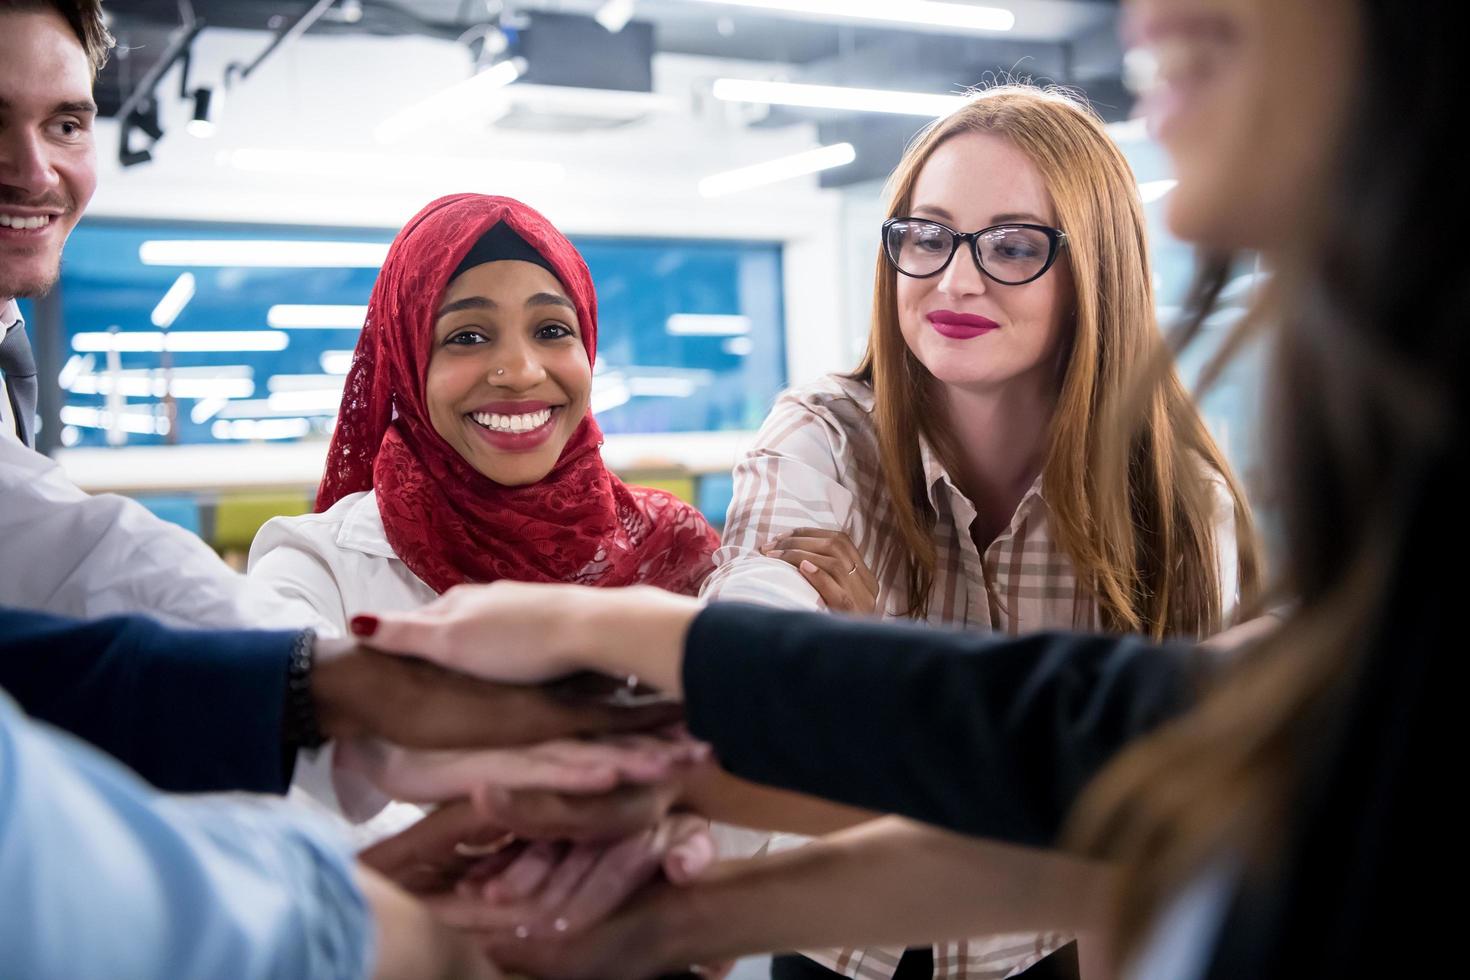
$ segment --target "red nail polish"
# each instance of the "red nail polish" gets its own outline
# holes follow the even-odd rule
[[[350,623],[350,628],[353,634],[360,637],[369,637],[375,634],[379,625],[378,617],[367,614],[353,616]]]

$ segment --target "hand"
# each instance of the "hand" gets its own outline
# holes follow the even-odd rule
[[[323,734],[330,738],[375,737],[404,746],[423,749],[496,748],[537,743],[570,737],[653,730],[677,721],[683,712],[675,703],[656,703],[628,706],[605,699],[569,698],[528,687],[493,683],[458,674],[427,663],[358,648],[346,641],[318,639],[318,659],[312,675],[311,688]]]
[[[661,871],[669,880],[684,884],[701,874],[715,859],[715,848],[707,820],[687,813],[668,817],[656,827],[608,844],[534,844],[488,881],[465,881],[456,890],[457,898],[435,901],[436,913],[449,925],[470,931],[489,932],[509,928],[520,937],[575,935],[601,922]]]
[[[816,590],[827,607],[831,610],[865,615],[872,614],[876,607],[879,585],[876,577],[866,565],[857,549],[845,532],[810,528],[796,528],[777,537],[761,549],[762,553],[793,565]]]
[[[469,800],[462,800],[439,808],[404,830],[372,845],[357,854],[360,863],[392,881],[399,887],[421,897],[450,892],[468,876],[477,875],[483,879],[497,874],[517,858],[521,848],[515,845],[513,836],[477,810]]]
[[[438,809],[413,826],[360,852],[359,862],[421,898],[443,923],[489,936],[536,935],[567,936],[596,925],[661,868],[670,879],[685,883],[701,873],[715,858],[706,820],[686,814],[668,818],[658,827],[604,847],[512,843],[502,829],[465,800]]]
[[[609,793],[596,795],[575,795],[547,790],[508,790],[497,786],[476,799],[477,806],[486,819],[526,840],[607,842],[629,836],[657,825],[683,797],[685,778],[672,782],[653,785],[624,785]]]
[[[434,919],[430,912],[415,900],[365,868],[359,868],[358,882],[374,921],[376,936],[372,980],[503,980],[502,974],[485,957],[470,937],[452,931]]]
[[[677,885],[656,881],[607,919],[580,933],[566,932],[548,935],[523,935],[497,930],[484,935],[487,952],[502,966],[547,980],[639,980],[691,969],[704,975],[721,976],[730,965],[706,969],[693,968],[675,952],[681,940],[681,926],[684,904]]]
[[[499,581],[488,585],[456,586],[418,610],[353,617],[352,628],[360,640],[380,650],[423,658],[450,670],[506,682],[539,683],[580,670],[594,670],[613,675],[634,674],[663,690],[678,694],[684,635],[700,608],[698,601],[646,586],[612,589]]]
[[[642,735],[607,737],[596,740],[560,740],[521,748],[478,750],[409,750],[374,739],[353,738],[338,741],[335,763],[360,774],[391,798],[420,804],[488,794],[492,789],[504,794],[514,790],[541,790],[572,794],[603,794],[627,784],[639,785],[656,784],[670,780],[682,767],[708,758],[708,747],[689,739]]]

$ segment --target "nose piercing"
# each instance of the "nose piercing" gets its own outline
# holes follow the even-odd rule
[[[506,373],[504,368],[499,368],[495,371],[496,376],[502,376]]]

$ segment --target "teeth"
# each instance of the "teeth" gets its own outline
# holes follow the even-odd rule
[[[0,227],[7,227],[24,230],[37,229],[48,225],[52,219],[49,215],[26,217],[4,214],[0,214]]]
[[[493,431],[520,433],[536,429],[546,424],[552,415],[552,409],[544,409],[536,412],[512,415],[505,415],[497,413],[472,413],[471,418],[478,424]]]

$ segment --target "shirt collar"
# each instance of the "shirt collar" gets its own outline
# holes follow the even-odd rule
[[[385,527],[377,503],[375,490],[369,490],[349,506],[337,533],[336,542],[342,548],[378,557],[398,558],[396,553],[387,539]]]
[[[941,509],[941,500],[948,495],[950,505],[949,510],[953,512],[953,502],[955,498],[965,501],[967,508],[973,512],[975,506],[956,485],[927,438],[919,436],[921,464],[930,505],[937,511]],[[1044,504],[1043,483],[1043,474],[1039,474],[1023,496],[1010,523],[1010,530],[1014,531],[1020,520],[1038,505]]]
[[[3,330],[0,335],[8,334],[10,330],[21,324],[22,320],[17,302],[12,298],[0,305],[0,326]]]

